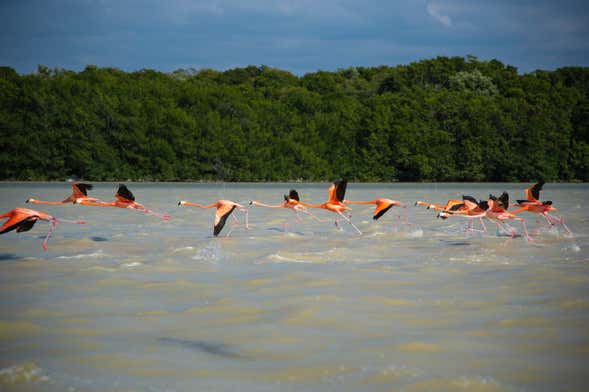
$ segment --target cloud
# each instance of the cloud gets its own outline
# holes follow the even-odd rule
[[[452,20],[449,16],[442,13],[441,6],[437,5],[439,4],[429,3],[428,3],[426,8],[429,15],[431,16],[443,25],[447,27],[451,27],[452,25]]]

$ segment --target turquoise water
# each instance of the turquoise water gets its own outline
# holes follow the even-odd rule
[[[524,184],[348,184],[347,198],[357,201],[385,197],[407,202],[410,226],[396,224],[395,208],[375,223],[371,218],[372,206],[353,206],[352,220],[364,234],[360,236],[344,222],[338,231],[327,211],[313,211],[326,222],[319,223],[305,217],[284,231],[284,221],[295,220],[292,211],[250,207],[250,231],[237,227],[229,238],[211,237],[214,211],[177,206],[178,199],[206,203],[223,198],[246,204],[251,199],[278,205],[289,188],[296,187],[303,199],[316,204],[327,199],[327,184],[128,184],[139,202],[154,210],[173,215],[169,222],[131,210],[68,205],[32,207],[58,217],[88,220],[86,225],[59,224],[45,253],[40,246],[48,224],[40,221],[30,232],[0,235],[0,390],[85,391],[180,391],[203,390],[228,391],[391,391],[527,391],[586,391],[589,375],[589,214],[585,207],[589,188],[588,184],[546,184],[541,199],[552,200],[575,236],[541,228],[530,243],[519,237],[509,239],[488,222],[489,234],[463,233],[464,221],[435,219],[435,213],[412,205],[415,200],[442,202],[468,193],[480,198],[507,190],[514,199],[523,197]],[[4,211],[25,206],[26,197],[60,201],[70,194],[68,183],[4,183],[0,185],[0,210]],[[117,184],[97,183],[90,195],[111,201]],[[539,227],[534,216],[524,215],[531,229]]]

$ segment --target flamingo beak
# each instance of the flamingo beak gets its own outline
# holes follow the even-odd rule
[[[178,206],[184,205],[185,202],[183,201],[179,201],[178,204]]]

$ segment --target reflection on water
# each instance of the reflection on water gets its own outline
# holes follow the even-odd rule
[[[538,229],[533,242],[502,236],[490,224],[488,234],[464,232],[465,221],[436,219],[434,212],[411,206],[408,210],[411,226],[398,224],[395,213],[389,213],[376,222],[371,219],[373,206],[353,206],[353,221],[364,233],[361,237],[342,221],[338,230],[329,212],[317,211],[320,223],[304,215],[298,224],[291,210],[250,209],[250,231],[237,228],[229,238],[212,238],[213,211],[176,206],[180,198],[207,203],[224,197],[246,205],[250,198],[277,205],[286,191],[295,186],[303,199],[313,203],[325,201],[327,184],[130,184],[140,204],[173,215],[169,222],[134,211],[67,205],[34,206],[60,218],[87,220],[87,225],[59,225],[45,253],[38,237],[47,229],[41,224],[28,233],[0,235],[0,390],[95,391],[113,390],[180,391],[202,390],[407,391],[586,391],[589,357],[589,215],[583,208],[589,188],[586,184],[546,184],[544,197],[553,201],[575,236],[569,238],[556,228],[546,229],[534,216],[526,215],[530,229]],[[363,201],[386,196],[412,204],[417,199],[443,202],[466,193],[481,197],[506,190],[515,198],[524,197],[522,184],[349,184],[347,198]],[[1,184],[0,208],[5,211],[21,205],[28,196],[61,201],[70,189],[66,184],[6,184]],[[97,184],[91,194],[109,201],[118,184]]]

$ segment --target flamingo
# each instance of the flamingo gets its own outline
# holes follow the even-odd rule
[[[384,198],[380,198],[375,200],[367,201],[356,201],[344,200],[343,203],[346,204],[361,204],[365,205],[374,204],[376,205],[373,215],[373,220],[377,220],[381,217],[393,207],[398,206],[403,208],[405,212],[405,224],[409,224],[406,208],[406,205],[398,201],[390,199]],[[400,221],[400,215],[397,215],[398,220]]]
[[[488,208],[488,205],[478,202],[474,197],[463,195],[463,199],[462,202],[455,200],[449,200],[446,208],[440,211],[437,216],[439,218],[445,219],[453,215],[465,218],[469,220],[469,224],[466,230],[469,231],[477,231],[486,233],[487,230],[482,218],[486,216],[485,210]],[[475,229],[473,223],[473,219],[479,219],[482,229]]]
[[[156,216],[164,220],[169,220],[171,215],[158,213],[148,209],[141,204],[135,202],[135,197],[131,191],[123,184],[119,184],[119,187],[115,195],[115,200],[111,202],[92,201],[84,200],[84,198],[78,198],[74,200],[74,204],[82,204],[90,206],[107,207],[114,207],[131,209],[135,209],[144,212],[144,213]]]
[[[285,208],[293,210],[296,216],[295,222],[301,222],[302,218],[300,217],[299,212],[305,213],[317,221],[322,221],[314,215],[309,212],[300,202],[300,198],[298,193],[295,189],[291,189],[288,195],[284,195],[284,200],[281,204],[275,205],[271,205],[260,202],[253,200],[249,202],[250,205],[263,207],[268,208]],[[290,222],[285,222],[284,226],[285,232]]]
[[[446,205],[436,204],[430,203],[423,201],[417,201],[415,202],[415,206],[419,205],[426,206],[426,209],[431,209],[439,211],[447,210],[451,208],[453,205],[458,204],[463,204],[463,201],[455,199],[451,199],[447,201]],[[444,218],[448,218],[446,217],[441,217]]]
[[[565,223],[563,218],[549,214],[549,211],[554,211],[558,210],[553,205],[553,201],[540,201],[540,192],[545,182],[539,182],[525,190],[527,200],[517,200],[517,203],[511,205],[521,207],[511,213],[517,214],[525,211],[541,215],[545,219],[549,226],[553,226],[559,224],[567,231],[570,236],[572,233]]]
[[[203,205],[182,200],[178,202],[178,206],[192,206],[205,209],[208,208],[216,208],[215,221],[214,219],[213,235],[217,237],[225,225],[226,221],[228,218],[236,208],[245,213],[245,229],[249,231],[248,218],[248,210],[243,206],[230,200],[219,200],[209,205]],[[234,215],[233,216],[235,221],[234,226],[240,223]],[[228,238],[233,230],[233,226],[226,235]]]
[[[56,226],[57,222],[64,222],[78,224],[85,224],[85,221],[74,221],[63,219],[59,219],[51,216],[43,212],[24,208],[16,208],[0,216],[0,219],[8,218],[0,228],[0,235],[15,230],[18,232],[25,232],[31,230],[37,221],[38,220],[44,220],[50,222],[50,228],[42,244],[43,250],[48,251],[47,242]]]
[[[335,213],[341,216],[345,220],[360,234],[363,233],[352,223],[351,219],[343,215],[343,211],[352,210],[344,204],[344,200],[347,183],[347,179],[342,179],[332,183],[328,191],[329,197],[328,201],[319,205],[313,205],[301,201],[300,204],[310,208],[321,208]],[[339,227],[337,219],[334,224]]]
[[[520,221],[524,235],[529,242],[533,239],[529,236],[526,223],[524,219],[516,216],[515,214],[506,210],[506,209],[509,204],[509,198],[508,193],[504,192],[499,198],[490,195],[489,200],[486,202],[488,207],[485,212],[485,216],[494,221],[499,228],[501,223],[507,223],[506,220],[516,220]],[[515,230],[507,224],[510,229],[512,239],[515,235]]]
[[[72,194],[61,202],[47,201],[43,201],[32,198],[28,198],[25,203],[42,204],[49,204],[54,205],[71,203],[84,204],[92,202],[102,202],[96,198],[88,197],[87,192],[88,190],[92,190],[93,186],[94,185],[85,183],[76,182],[71,184],[72,190],[73,190]]]

